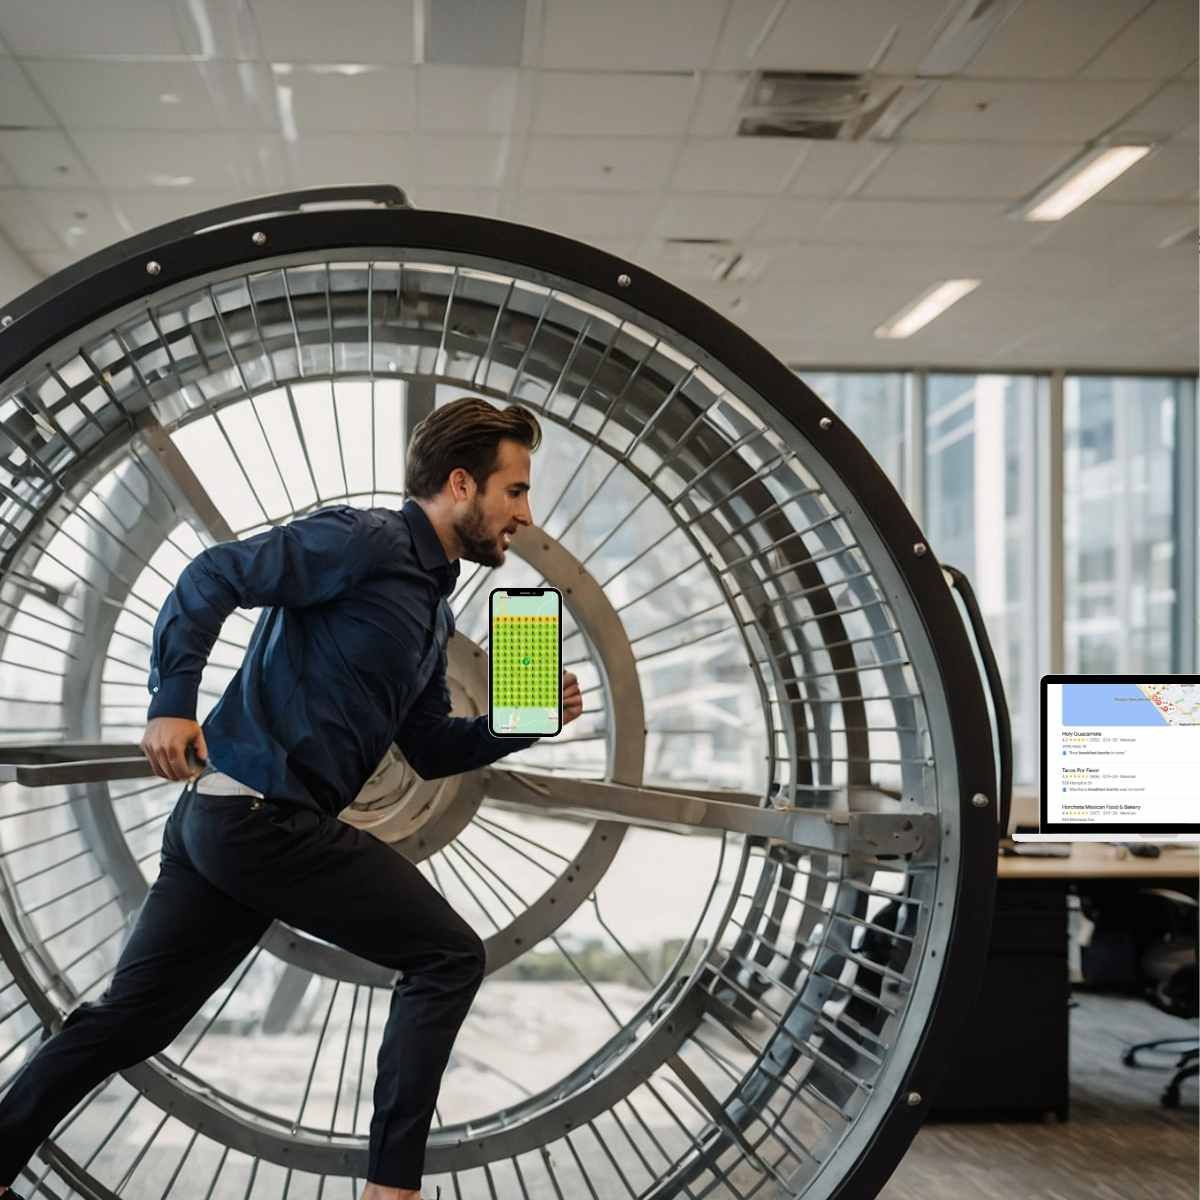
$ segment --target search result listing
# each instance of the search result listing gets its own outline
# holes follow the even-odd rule
[[[1200,684],[1050,684],[1048,719],[1047,812],[1051,822],[1193,826],[1200,820]]]

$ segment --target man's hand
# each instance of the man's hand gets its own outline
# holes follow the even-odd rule
[[[168,780],[181,781],[193,778],[207,762],[207,748],[201,727],[196,721],[183,718],[161,717],[149,721],[139,746],[150,762],[155,775]],[[188,761],[188,749],[193,743],[199,764],[194,765]]]
[[[563,722],[564,726],[579,717],[583,710],[583,706],[580,689],[577,678],[572,672],[563,671]]]

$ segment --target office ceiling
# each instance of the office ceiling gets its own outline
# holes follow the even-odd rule
[[[1191,0],[640,0],[0,0],[0,295],[7,296],[116,239],[191,211],[261,192],[339,182],[395,182],[421,207],[485,214],[548,228],[604,247],[689,289],[797,366],[899,365],[1194,370],[1197,365],[1197,4]],[[740,108],[758,70],[858,75],[876,121],[846,122],[837,138],[739,136]],[[1100,137],[1152,139],[1154,152],[1064,221],[1036,225],[1007,212]],[[908,340],[878,340],[873,329],[935,283],[965,276],[983,281],[964,300]]]

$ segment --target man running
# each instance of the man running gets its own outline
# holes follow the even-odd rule
[[[528,500],[531,452],[541,443],[540,423],[530,410],[465,396],[436,409],[415,427],[406,457],[406,500],[400,510],[336,505],[246,539],[207,548],[185,569],[157,618],[152,643],[148,724],[140,746],[158,777],[186,784],[164,828],[160,868],[106,990],[96,1002],[81,1002],[21,1069],[0,1105],[0,1194],[20,1200],[8,1185],[62,1118],[105,1077],[165,1049],[276,920],[398,972],[379,1052],[364,1200],[419,1200],[426,1140],[451,1047],[485,974],[484,943],[413,864],[375,837],[338,819],[395,741],[421,777],[433,779],[475,770],[539,739],[491,735],[487,716],[451,718],[445,648],[455,622],[448,602],[464,558],[490,568],[503,565],[512,533],[532,521]],[[194,718],[202,670],[226,618],[237,608],[262,608],[243,662],[202,727]],[[563,671],[563,724],[583,712],[578,680]]]

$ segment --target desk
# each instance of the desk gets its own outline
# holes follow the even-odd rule
[[[1048,1112],[1065,1121],[1069,1115],[1069,999],[1067,889],[1089,892],[1171,884],[1195,896],[1200,875],[1200,850],[1195,846],[1164,846],[1158,859],[1135,857],[1120,847],[1103,843],[1074,843],[1069,857],[998,856],[996,906],[988,957],[979,999],[966,1018],[952,1062],[932,1105],[930,1119],[1043,1119]]]
[[[1098,842],[1072,843],[1070,857],[1019,856],[1001,854],[998,858],[998,879],[1175,879],[1200,876],[1200,847],[1193,845],[1169,845],[1161,847],[1160,858],[1135,857],[1122,847]]]

